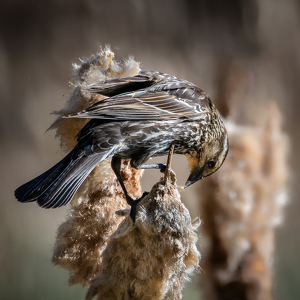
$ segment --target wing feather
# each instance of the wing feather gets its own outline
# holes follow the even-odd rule
[[[107,90],[116,95],[98,102],[86,109],[78,113],[66,116],[66,117],[93,118],[111,121],[144,120],[164,120],[182,118],[199,118],[203,113],[208,112],[213,109],[212,104],[208,96],[200,89],[188,81],[183,81],[169,75],[156,72],[146,72],[142,72],[135,77],[131,77],[112,79],[89,86],[85,90],[93,93],[108,94]],[[115,94],[117,91],[130,89],[132,90],[119,94]],[[142,84],[149,86],[139,89]]]

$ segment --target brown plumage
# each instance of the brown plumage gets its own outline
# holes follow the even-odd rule
[[[97,93],[108,97],[81,112],[65,116],[67,118],[92,118],[79,133],[77,137],[78,142],[74,149],[60,162],[48,171],[17,189],[14,196],[21,202],[37,201],[39,205],[46,208],[63,206],[68,203],[85,179],[98,163],[112,156],[112,167],[121,184],[129,204],[133,205],[133,200],[128,194],[120,176],[120,165],[121,159],[131,159],[131,166],[135,168],[155,168],[164,169],[164,164],[152,165],[143,165],[150,157],[164,155],[168,153],[170,146],[174,144],[174,153],[187,155],[190,165],[191,173],[185,186],[186,187],[200,179],[213,173],[221,166],[227,154],[228,148],[227,133],[219,114],[209,98],[201,89],[189,82],[176,77],[158,72],[142,71],[137,76],[112,79],[90,85],[82,89],[82,93]]]

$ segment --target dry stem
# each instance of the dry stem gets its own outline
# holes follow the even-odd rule
[[[164,176],[164,184],[166,184],[169,177],[170,168],[171,168],[172,157],[173,157],[174,146],[173,143],[170,147],[170,148],[167,161],[166,168]]]

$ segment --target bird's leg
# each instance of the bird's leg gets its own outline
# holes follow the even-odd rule
[[[123,181],[120,173],[121,167],[121,158],[117,157],[112,157],[111,164],[111,166],[124,192],[127,203],[131,206],[130,215],[130,216],[133,220],[135,223],[136,211],[136,207],[137,205],[140,201],[142,199],[148,194],[148,192],[144,192],[141,198],[135,200],[129,196]]]
[[[174,149],[174,145],[171,145],[170,148],[167,161],[167,164],[157,163],[159,164],[147,164],[139,166],[138,169],[160,169],[161,174],[162,173],[165,173],[165,177],[164,181],[166,182],[166,178],[168,177],[169,170],[173,170],[171,168],[171,163]]]
[[[139,167],[139,169],[160,169],[160,172],[164,173],[166,169],[166,164],[159,163],[157,164],[146,164]]]
[[[135,200],[130,197],[127,191],[123,181],[120,173],[121,167],[121,158],[113,156],[111,162],[111,166],[122,188],[125,195],[126,200],[129,205],[132,206],[135,201]]]

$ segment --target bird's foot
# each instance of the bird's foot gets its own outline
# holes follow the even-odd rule
[[[135,200],[132,198],[127,194],[125,194],[127,204],[131,206],[133,205],[136,200]]]
[[[161,173],[165,173],[167,166],[166,164],[159,164],[160,166],[160,171]],[[169,168],[170,171],[173,172],[175,172],[171,169],[173,168]]]
[[[131,205],[130,216],[132,219],[134,223],[135,221],[136,215],[136,211],[137,205],[143,198],[149,194],[149,192],[144,192],[142,196],[141,197],[141,198],[134,200],[131,198],[133,202]]]
[[[165,172],[166,168],[166,164],[160,164],[160,172],[163,173]]]
[[[161,173],[165,173],[167,165],[166,167],[166,164],[163,164],[163,166],[160,170]],[[169,168],[169,171],[174,172],[172,168]]]
[[[143,192],[143,194],[139,200],[143,199],[145,197],[150,193],[148,192]]]

